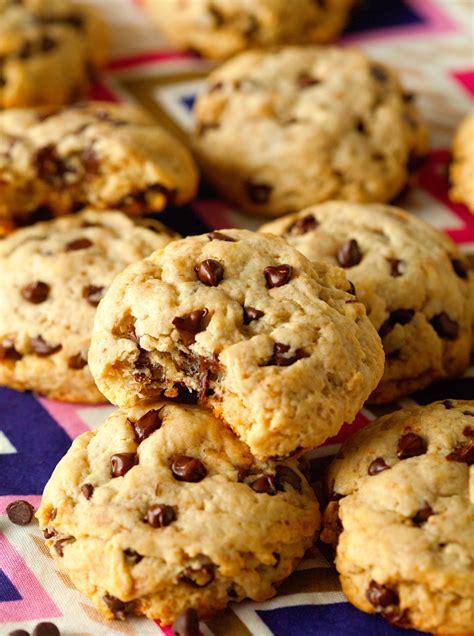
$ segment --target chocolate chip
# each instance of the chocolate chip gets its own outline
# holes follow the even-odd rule
[[[0,359],[6,360],[17,361],[21,359],[22,355],[15,349],[14,342],[11,338],[5,337],[0,342]]]
[[[214,566],[211,564],[207,564],[196,570],[190,567],[185,568],[177,577],[178,582],[185,583],[193,587],[198,588],[206,587],[215,579]]]
[[[381,616],[391,624],[398,627],[403,627],[407,628],[411,626],[411,623],[409,617],[408,610],[406,609],[401,612],[400,611],[392,612],[381,612]]]
[[[463,430],[463,435],[467,437],[474,437],[474,428],[473,428],[470,426],[466,426]],[[466,415],[474,416],[474,413],[463,412]]]
[[[459,324],[455,321],[449,318],[449,316],[445,312],[441,312],[435,315],[431,318],[430,323],[438,335],[442,338],[450,340],[453,340],[457,339],[459,332]]]
[[[140,554],[136,551],[130,548],[128,548],[124,550],[124,554],[127,558],[131,560],[136,564],[140,562],[143,558],[143,555]]]
[[[55,549],[59,556],[62,557],[64,556],[64,547],[68,544],[74,543],[76,541],[75,537],[71,536],[66,536],[55,541],[54,546]]]
[[[50,529],[46,528],[43,531],[43,535],[45,539],[49,539],[55,536],[56,535],[56,531],[54,529]]]
[[[264,274],[266,281],[266,285],[269,289],[282,286],[288,283],[292,276],[293,270],[291,266],[286,264],[274,266],[269,266],[264,269]]]
[[[111,611],[115,619],[121,620],[125,620],[127,615],[132,611],[133,606],[133,602],[126,603],[115,597],[107,594],[103,596],[103,600],[108,609]]]
[[[112,455],[110,459],[111,463],[111,474],[113,478],[118,477],[124,476],[130,469],[138,463],[138,459],[136,453],[120,453]]]
[[[169,525],[176,519],[176,515],[174,509],[170,506],[162,504],[158,504],[152,506],[148,509],[144,518],[144,522],[148,523],[152,528],[157,528],[165,527]]]
[[[458,276],[463,279],[466,279],[468,274],[467,269],[464,263],[459,259],[451,259],[452,266],[454,270],[457,275]]]
[[[36,281],[22,288],[21,293],[22,297],[29,302],[35,304],[39,304],[45,301],[48,297],[50,291],[50,287],[48,284],[41,281]]]
[[[386,71],[383,67],[376,65],[371,65],[370,68],[370,72],[373,78],[380,82],[386,82],[388,79],[388,75]]]
[[[207,286],[217,286],[222,279],[224,273],[222,265],[217,261],[213,259],[207,259],[195,266],[194,270],[196,273],[199,280]]]
[[[210,381],[216,379],[220,367],[217,360],[205,358],[201,356],[199,358],[199,372],[198,376],[200,388],[199,394],[199,398],[202,399],[208,395],[210,386]]]
[[[397,592],[384,585],[379,584],[372,580],[369,585],[369,587],[366,592],[366,597],[374,608],[384,608],[393,605],[398,605],[399,599]]]
[[[284,367],[289,366],[301,359],[310,356],[302,349],[297,349],[292,357],[284,355],[290,350],[290,346],[282,343],[274,343],[272,359],[266,364],[273,365]]]
[[[204,330],[205,328],[204,320],[208,314],[208,309],[198,309],[182,316],[175,317],[172,322],[175,328],[179,331],[181,338],[186,347],[194,343],[196,334]]]
[[[34,513],[34,509],[32,505],[28,502],[24,500],[18,500],[10,503],[6,508],[6,512],[8,517],[10,521],[16,525],[21,525],[21,526],[29,524],[33,517]]]
[[[198,616],[196,610],[190,608],[180,613],[176,619],[172,626],[172,631],[174,636],[199,636],[200,634]]]
[[[89,248],[93,245],[92,241],[85,237],[83,238],[79,238],[69,242],[66,244],[65,251],[69,252],[70,251],[76,251]]]
[[[245,181],[245,187],[248,198],[254,203],[260,205],[266,204],[270,199],[273,188],[271,185],[263,183],[254,183],[250,181]]]
[[[453,461],[461,463],[465,463],[469,465],[474,465],[474,444],[472,441],[469,445],[456,447],[451,453],[446,456],[446,460]]]
[[[139,382],[162,382],[164,378],[164,367],[150,358],[150,353],[140,348],[140,352],[135,364],[137,371],[134,375],[134,378]]]
[[[19,630],[15,630],[8,633],[8,636],[30,636],[28,631],[21,629],[17,629]],[[1,87],[1,82],[0,85]]]
[[[416,96],[415,94],[411,92],[406,91],[402,93],[402,98],[405,102],[409,103],[413,102],[416,98]]]
[[[451,400],[444,400],[442,403],[445,408],[449,410],[454,408],[455,406],[454,402]]]
[[[92,496],[94,491],[94,487],[91,483],[86,483],[81,486],[81,492],[83,495],[87,500],[91,499]]]
[[[284,485],[287,484],[291,486],[295,490],[299,493],[303,492],[302,491],[302,481],[299,475],[293,470],[287,466],[281,465],[276,467],[275,481],[276,489],[279,491],[284,491],[285,489]]]
[[[53,354],[57,352],[62,349],[62,344],[54,345],[44,340],[42,336],[39,335],[30,339],[30,345],[32,349],[38,356],[45,357]]]
[[[399,324],[403,326],[407,324],[411,321],[415,314],[415,310],[411,309],[399,309],[390,313],[389,318],[383,323],[379,329],[379,334],[382,339],[391,331],[396,324]]]
[[[319,224],[315,217],[310,214],[298,219],[290,226],[289,231],[293,234],[301,235],[313,230],[317,228]]]
[[[60,631],[54,623],[48,622],[42,622],[37,624],[32,632],[32,636],[60,636]]]
[[[379,457],[378,457],[372,461],[368,467],[368,473],[371,477],[390,468],[386,463],[383,458]]]
[[[299,88],[304,89],[321,83],[321,81],[310,74],[306,72],[303,72],[298,75],[297,82]]]
[[[160,414],[161,409],[156,410],[151,410],[142,416],[135,423],[131,423],[134,429],[137,443],[140,443],[161,427],[162,421]]]
[[[415,525],[420,526],[424,524],[433,513],[433,510],[429,504],[425,502],[424,506],[416,513],[412,520]]]
[[[403,275],[403,274],[400,270],[400,266],[406,263],[402,260],[393,258],[388,258],[386,259],[390,266],[390,275],[393,277],[399,277]]]
[[[171,470],[174,478],[179,481],[190,482],[195,483],[199,482],[207,476],[207,469],[201,461],[195,458],[185,455],[178,455],[174,457],[171,466]]]
[[[250,324],[252,321],[257,320],[263,316],[264,316],[264,312],[255,308],[251,307],[247,307],[243,306],[243,324],[246,325]]]
[[[267,494],[271,496],[275,495],[277,491],[275,479],[272,475],[263,475],[256,479],[250,486],[254,491],[260,494]]]
[[[20,59],[27,59],[32,56],[33,52],[33,47],[31,42],[29,41],[25,41],[18,52],[17,55]]]
[[[78,354],[70,356],[67,363],[68,364],[68,368],[76,370],[79,370],[83,368],[87,365],[87,360],[83,358],[81,354],[79,352]]]
[[[236,239],[233,238],[229,236],[218,231],[213,231],[209,233],[208,232],[208,236],[209,240],[217,240],[229,242],[236,242]]]
[[[93,147],[88,147],[83,150],[81,157],[81,162],[87,175],[95,175],[99,172],[100,162],[98,156],[96,152]]]
[[[88,285],[82,288],[82,295],[92,307],[97,307],[104,295],[105,291],[105,287],[90,285]]]
[[[355,296],[356,294],[356,290],[354,284],[350,281],[348,281],[349,287],[347,291],[347,293],[348,293]]]
[[[48,52],[56,48],[57,46],[57,41],[47,35],[43,35],[40,42],[40,48],[42,52]]]
[[[33,158],[37,168],[38,177],[51,185],[62,185],[62,178],[66,171],[66,167],[64,163],[57,153],[55,146],[53,144],[49,144],[36,151]]]
[[[362,254],[359,248],[357,241],[354,239],[350,239],[345,243],[340,246],[337,253],[337,259],[339,264],[344,268],[349,268],[359,264],[362,258]]]
[[[397,448],[397,457],[401,460],[425,454],[427,450],[427,445],[425,440],[417,434],[409,432],[403,435],[399,440]]]

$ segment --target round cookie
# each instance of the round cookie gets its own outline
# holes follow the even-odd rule
[[[459,126],[456,132],[453,144],[453,157],[450,172],[450,178],[452,186],[450,193],[450,197],[455,201],[465,203],[474,214],[474,112],[466,116]]]
[[[44,105],[60,105],[75,101],[85,93],[106,61],[107,35],[105,26],[91,9],[63,0],[0,0],[0,108],[7,108]]]
[[[19,230],[0,242],[0,384],[22,390],[31,389],[54,399],[83,402],[100,402],[105,400],[96,387],[87,365],[87,356],[96,307],[115,276],[131,263],[164,246],[176,237],[159,222],[148,220],[136,224],[121,213],[89,210],[81,213]]]
[[[278,237],[241,230],[227,230],[183,239],[133,265],[115,280],[100,306],[95,322],[89,360],[92,372],[99,388],[110,401],[122,407],[130,406],[143,398],[165,395],[171,397],[187,391],[229,424],[258,458],[281,457],[317,446],[340,429],[344,421],[351,422],[379,380],[383,370],[383,353],[379,337],[366,316],[364,306],[343,290],[349,286],[342,270],[323,264],[313,264]]]
[[[397,208],[375,204],[365,205],[337,201],[314,206],[264,225],[260,231],[280,235],[312,261],[323,260],[343,267],[354,286],[357,297],[366,307],[368,316],[382,339],[386,356],[384,376],[370,398],[371,402],[387,402],[420,389],[439,379],[460,375],[469,366],[469,352],[472,340],[471,325],[470,288],[474,282],[474,276],[464,255],[448,237],[428,224]]]
[[[301,472],[297,461],[266,463],[255,460],[246,445],[207,411],[195,406],[175,405],[162,402],[143,403],[131,409],[115,411],[98,429],[81,435],[58,465],[46,487],[37,516],[55,561],[107,617],[123,619],[127,614],[142,614],[169,624],[183,611],[194,608],[203,619],[223,610],[227,604],[247,598],[262,602],[274,595],[276,586],[292,572],[312,542],[321,520],[314,493]]]
[[[258,46],[266,47],[278,44],[327,42],[335,38],[342,30],[347,20],[349,12],[353,4],[353,0],[326,0],[322,3],[311,0],[216,0],[192,0],[184,3],[180,0],[145,0],[144,4],[163,32],[177,46],[195,51],[201,55],[212,58],[228,57],[247,48]]]
[[[0,221],[4,226],[31,223],[36,219],[67,214],[87,205],[99,208],[120,210],[130,215],[142,215],[148,212],[160,212],[167,204],[180,205],[193,198],[197,190],[198,174],[190,152],[176,139],[137,108],[122,104],[93,102],[59,109],[14,109],[0,113]]]
[[[327,488],[332,498],[324,514],[323,540],[337,544],[336,566],[339,572],[344,593],[355,606],[368,613],[378,612],[393,624],[438,634],[469,634],[474,632],[474,503],[469,496],[469,480],[474,458],[474,402],[446,400],[423,407],[411,407],[385,416],[363,428],[344,443],[327,473]]]
[[[252,212],[275,216],[302,209],[308,205],[335,198],[361,202],[388,201],[404,187],[414,166],[427,149],[427,132],[413,103],[413,95],[404,92],[394,71],[371,60],[362,51],[324,47],[294,47],[265,51],[246,52],[229,61],[210,74],[206,92],[197,99],[195,107],[196,123],[193,140],[197,157],[209,181],[229,200]]]

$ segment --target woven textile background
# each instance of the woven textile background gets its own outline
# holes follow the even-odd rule
[[[45,482],[75,436],[97,425],[113,408],[64,404],[0,387],[0,636],[22,626],[30,632],[38,621],[51,620],[68,636],[171,634],[171,630],[146,619],[107,622],[73,586],[67,576],[56,570],[35,524],[22,528],[10,524],[4,512],[9,501],[24,497],[37,508]],[[362,46],[374,57],[398,67],[408,89],[419,93],[418,102],[432,130],[432,150],[420,175],[419,186],[401,197],[398,203],[444,231],[474,257],[474,218],[464,206],[451,203],[448,198],[447,171],[450,143],[455,126],[472,105],[474,90],[474,0],[363,0],[340,44]],[[87,0],[100,11],[111,27],[111,58],[103,84],[93,89],[94,98],[137,102],[149,110],[159,121],[185,138],[192,123],[191,106],[209,68],[209,64],[168,47],[136,2],[129,0]],[[315,549],[282,587],[276,599],[260,604],[247,602],[230,608],[226,613],[202,626],[204,635],[228,636],[269,635],[285,636],[332,635],[388,635],[417,633],[392,627],[378,617],[362,614],[345,601],[327,552]],[[206,187],[202,185],[199,200],[182,210],[168,210],[161,219],[183,234],[197,234],[212,228],[235,226],[257,227],[261,220],[245,216],[217,201]],[[474,398],[474,368],[462,378],[434,386],[392,407],[449,398]],[[375,410],[364,409],[352,426],[345,426],[338,436],[310,455],[316,477],[347,435],[377,415]]]

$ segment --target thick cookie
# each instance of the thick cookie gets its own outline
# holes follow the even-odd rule
[[[247,446],[208,412],[198,407],[144,402],[128,411],[116,411],[95,431],[81,435],[58,465],[46,487],[37,516],[53,556],[58,564],[108,618],[124,618],[126,614],[142,614],[169,624],[184,610],[194,608],[203,619],[224,609],[228,603],[246,598],[261,601],[275,595],[276,586],[293,571],[319,528],[320,516],[315,496],[295,461],[283,463],[265,463],[254,460]]]
[[[364,306],[347,293],[348,283],[341,269],[321,264],[313,264],[278,237],[241,230],[228,230],[184,239],[132,266],[116,279],[101,304],[96,318],[89,360],[98,387],[109,400],[122,407],[129,406],[144,398],[165,395],[172,398],[185,388],[226,421],[259,458],[283,456],[317,446],[340,429],[344,421],[351,422],[381,377],[383,366],[383,353],[379,337],[366,316]]]
[[[90,9],[65,0],[0,0],[0,108],[65,104],[76,100],[84,94],[105,62],[107,46],[105,26]]]
[[[439,634],[472,634],[474,629],[474,499],[469,499],[469,479],[474,459],[474,402],[445,400],[425,407],[413,407],[392,413],[370,424],[350,438],[342,447],[327,473],[327,488],[333,497],[324,514],[323,540],[337,544],[336,566],[340,574],[342,587],[349,600],[361,610],[371,613],[378,612],[393,624]]]
[[[96,387],[87,365],[87,357],[93,321],[97,305],[115,276],[129,264],[164,246],[176,237],[158,222],[148,220],[142,224],[135,223],[121,213],[85,211],[81,213],[19,230],[0,242],[0,383],[20,390],[31,389],[54,399],[84,402],[106,401]]]
[[[470,113],[461,123],[456,133],[453,144],[453,161],[451,165],[450,176],[452,186],[450,195],[453,200],[465,203],[474,214],[474,113]]]
[[[386,402],[420,389],[436,380],[461,374],[469,364],[469,353],[472,341],[471,326],[470,288],[474,283],[474,273],[470,272],[467,260],[459,249],[448,237],[429,225],[397,208],[373,204],[360,205],[343,202],[332,202],[308,208],[263,226],[261,231],[280,235],[312,261],[322,260],[342,266],[354,286],[357,297],[366,307],[368,316],[382,339],[386,356],[384,376],[369,400],[376,402]]]
[[[371,60],[361,51],[323,47],[287,47],[275,50],[247,52],[229,61],[210,74],[206,92],[198,98],[195,106],[196,122],[194,141],[197,156],[210,182],[227,198],[247,210],[273,216],[299,210],[308,205],[334,198],[365,202],[390,200],[406,184],[412,169],[427,147],[427,132],[413,103],[413,95],[403,91],[396,75],[392,70]]]
[[[15,109],[0,113],[0,222],[18,224],[30,223],[38,217],[57,216],[71,212],[88,205],[98,208],[118,209],[133,216],[161,210],[168,204],[182,204],[195,196],[198,176],[190,153],[181,143],[137,109],[129,106],[97,102],[53,110],[43,109]]]
[[[204,56],[214,58],[227,57],[248,48],[258,46],[266,47],[277,44],[329,42],[342,31],[354,0],[326,0],[322,3],[311,0],[232,0],[193,0],[184,4],[181,0],[145,0],[145,5],[165,35],[179,47],[191,49]]]

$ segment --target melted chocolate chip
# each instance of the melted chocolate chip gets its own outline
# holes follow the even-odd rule
[[[292,276],[293,269],[290,265],[284,264],[274,266],[269,266],[264,269],[264,274],[266,281],[266,285],[269,289],[282,286],[288,283]]]
[[[104,295],[105,291],[105,287],[90,285],[88,285],[82,288],[82,295],[91,306],[97,307]]]
[[[383,67],[376,65],[371,65],[370,68],[370,72],[373,78],[382,83],[387,81],[388,79],[388,75],[386,71]]]
[[[321,81],[310,74],[306,72],[303,72],[298,75],[297,82],[299,88],[304,89],[321,83]]]
[[[302,481],[299,475],[293,470],[287,466],[283,465],[279,465],[276,469],[275,480],[276,489],[279,491],[285,491],[285,484],[289,485],[295,490],[300,493],[302,492]]]
[[[424,506],[416,513],[412,520],[415,525],[420,526],[424,524],[433,513],[433,510],[429,504],[425,502]]]
[[[133,606],[133,602],[126,603],[115,597],[107,594],[103,596],[103,600],[108,609],[111,611],[115,619],[121,620],[125,620],[127,616],[131,611]]]
[[[68,359],[68,368],[75,370],[79,370],[83,368],[87,365],[87,360],[83,358],[81,354],[79,352],[78,354],[70,356]]]
[[[347,293],[348,293],[355,296],[356,294],[356,290],[354,284],[350,281],[348,281],[349,287],[347,291]]]
[[[92,496],[94,491],[94,487],[91,483],[86,483],[81,486],[81,492],[83,495],[87,500],[91,499]]]
[[[474,443],[472,442],[465,446],[460,445],[455,448],[451,453],[446,456],[446,460],[453,461],[461,463],[465,463],[468,465],[474,465]]]
[[[251,307],[243,307],[243,324],[246,325],[250,324],[252,321],[257,320],[263,316],[264,316],[264,312],[255,308]]]
[[[425,440],[417,434],[409,432],[403,435],[399,440],[397,448],[397,457],[401,460],[425,454],[427,450],[427,445]]]
[[[213,259],[207,259],[196,265],[194,269],[200,281],[207,286],[217,286],[223,278],[224,272],[222,265],[217,261]]]
[[[315,217],[310,214],[298,219],[290,226],[289,231],[293,234],[301,235],[313,230],[317,228],[319,224]]]
[[[79,238],[69,242],[66,244],[65,251],[69,252],[70,251],[77,251],[91,247],[93,245],[92,241],[85,237],[83,238]]]
[[[442,403],[445,408],[449,410],[455,407],[455,405],[453,401],[448,399],[449,400],[444,400]]]
[[[66,171],[66,167],[63,161],[58,155],[55,147],[52,143],[37,150],[34,156],[34,160],[39,178],[51,185],[62,185],[62,179]]]
[[[204,320],[209,313],[207,309],[198,309],[182,316],[178,316],[173,319],[172,323],[179,332],[183,343],[187,346],[191,345],[195,340],[196,334],[204,330],[205,328]]]
[[[397,592],[384,585],[379,584],[372,580],[369,585],[369,587],[366,592],[366,596],[368,600],[374,608],[384,608],[393,605],[398,605],[399,599]]]
[[[282,343],[275,343],[273,349],[273,353],[272,357],[268,363],[269,366],[272,365],[283,367],[289,366],[301,359],[310,356],[302,349],[296,349],[294,355],[290,356],[284,355],[290,350],[290,346]]]
[[[47,300],[50,291],[50,287],[48,284],[41,281],[36,281],[22,288],[21,293],[22,297],[29,302],[33,304],[39,304]]]
[[[256,479],[250,486],[254,491],[260,494],[267,494],[271,496],[275,495],[277,491],[275,477],[271,475],[263,475]]]
[[[441,312],[433,316],[430,321],[431,325],[439,336],[444,339],[453,340],[457,339],[459,332],[459,324],[455,321],[449,318],[449,316],[445,312]]]
[[[13,339],[6,337],[0,341],[0,359],[7,360],[16,361],[21,360],[22,356],[15,348]]]
[[[136,453],[121,453],[112,455],[110,459],[111,463],[111,474],[113,478],[124,476],[130,469],[138,463],[138,459]]]
[[[200,634],[198,616],[196,610],[190,608],[180,613],[176,619],[172,626],[172,631],[174,636],[199,636]]]
[[[137,442],[139,444],[162,426],[162,421],[160,414],[161,409],[149,411],[139,418],[136,422],[132,423],[134,429]]]
[[[26,525],[30,523],[33,517],[34,513],[34,509],[32,505],[28,502],[24,500],[18,500],[10,503],[6,508],[6,512],[8,517],[10,521],[16,525]]]
[[[81,157],[81,161],[87,176],[91,175],[95,175],[99,172],[100,164],[99,158],[96,152],[93,147],[88,147],[83,150]]]
[[[171,466],[171,470],[174,478],[179,481],[195,483],[199,482],[207,476],[207,469],[201,461],[196,458],[184,455],[177,455],[173,460]]]
[[[55,549],[59,556],[62,557],[64,556],[64,547],[69,544],[73,543],[76,541],[75,537],[71,536],[66,536],[55,541],[54,546]]]
[[[30,339],[30,345],[32,349],[37,355],[41,357],[45,357],[53,354],[57,352],[62,349],[62,344],[54,345],[44,340],[42,336],[39,335]]]
[[[390,313],[389,317],[381,326],[379,330],[379,334],[382,339],[391,331],[396,324],[399,324],[403,326],[407,324],[411,321],[415,314],[415,310],[411,309],[399,309]]]
[[[337,258],[339,265],[344,268],[350,268],[359,264],[362,258],[362,254],[359,248],[357,241],[354,239],[350,239],[345,243],[340,246],[337,253]]]
[[[140,562],[143,558],[143,555],[140,554],[136,551],[130,548],[126,548],[123,553],[126,557],[131,560],[136,564]]]
[[[466,426],[463,430],[463,435],[467,437],[474,437],[474,428],[473,428],[470,426]],[[466,415],[474,416],[474,413],[463,412]]]
[[[216,380],[219,369],[219,364],[216,360],[199,356],[199,371],[198,376],[200,388],[199,397],[201,400],[209,394],[210,385],[210,381]]]
[[[368,475],[372,476],[376,475],[390,468],[386,463],[383,458],[378,457],[372,461],[368,467]]]
[[[158,504],[152,506],[148,509],[144,518],[144,522],[148,523],[151,527],[156,528],[166,527],[172,523],[176,518],[176,514],[173,508],[170,506],[162,504]]]
[[[43,531],[43,535],[45,539],[50,539],[56,535],[56,531],[54,529],[50,529],[46,528]]]
[[[208,232],[208,236],[209,240],[217,240],[229,242],[236,242],[236,239],[233,238],[229,236],[218,231],[213,231],[209,233]]]
[[[178,582],[185,583],[193,587],[198,588],[206,587],[208,585],[213,581],[215,577],[214,566],[211,564],[207,564],[196,570],[190,567],[185,568],[177,577]]]
[[[386,259],[389,264],[390,268],[390,275],[393,277],[399,277],[403,275],[403,274],[400,270],[400,266],[405,263],[403,262],[405,261],[393,258],[388,258]]]
[[[248,198],[254,203],[258,205],[262,205],[267,203],[270,199],[273,188],[271,185],[263,183],[254,183],[248,180],[245,184],[245,188]]]
[[[451,259],[451,261],[453,269],[459,278],[466,279],[468,274],[467,269],[464,263],[459,259]]]

